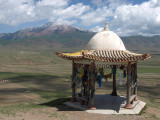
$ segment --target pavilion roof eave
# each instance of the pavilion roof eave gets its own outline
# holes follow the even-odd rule
[[[65,59],[70,60],[81,61],[85,59],[91,60],[104,62],[111,63],[120,63],[131,62],[135,62],[148,59],[151,57],[151,54],[139,54],[131,52],[127,50],[83,50],[73,53],[62,53],[56,52],[57,56]]]
[[[84,57],[79,55],[75,56],[66,55],[66,53],[64,53],[56,52],[57,56],[64,59],[71,60],[75,60],[80,61],[84,59]],[[67,54],[68,54],[68,53],[67,52]]]

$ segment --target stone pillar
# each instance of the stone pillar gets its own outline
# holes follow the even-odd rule
[[[77,100],[76,101],[75,91],[75,87],[76,85],[74,81],[75,73],[76,69],[75,64],[73,59],[72,62],[72,79],[71,83],[72,91],[72,95],[71,102],[76,102]]]
[[[127,71],[127,104],[125,106],[126,109],[131,109],[132,107],[130,103],[131,89],[131,82],[130,84],[131,80],[131,62],[128,62]]]
[[[116,81],[116,65],[114,65],[112,69],[113,75],[113,83],[112,85],[113,87],[112,86],[113,90],[111,94],[113,96],[119,96],[117,94]]]
[[[91,62],[91,97],[89,109],[92,110],[96,109],[95,104],[95,65],[94,60],[92,64]]]

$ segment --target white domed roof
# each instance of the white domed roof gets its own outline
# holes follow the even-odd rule
[[[91,50],[126,50],[125,46],[124,46],[123,42],[118,35],[111,31],[109,31],[108,27],[108,23],[106,23],[106,25],[103,31],[98,33],[91,38],[93,39],[91,39],[86,47],[86,49]]]

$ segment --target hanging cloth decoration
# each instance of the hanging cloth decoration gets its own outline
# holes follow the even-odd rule
[[[104,72],[102,67],[101,69],[100,67],[99,72],[102,76],[103,78],[104,76]]]
[[[95,80],[98,81],[98,76],[99,70],[96,70],[95,75]]]
[[[101,87],[102,79],[102,75],[98,75],[98,81],[99,87]]]
[[[80,69],[80,73],[84,75],[84,67],[81,67]]]
[[[79,74],[79,79],[82,79],[83,75],[84,74]]]
[[[108,73],[110,74],[107,74],[107,78],[110,78],[111,80],[112,76],[112,73]]]
[[[77,85],[79,85],[81,83],[82,79],[83,78],[79,79],[78,78]]]
[[[104,75],[104,77],[107,83],[107,80],[108,76],[106,75]]]
[[[121,70],[120,73],[120,77],[119,75],[120,85],[122,85],[122,81],[121,74]]]
[[[84,74],[84,68],[82,66],[80,69],[79,79],[83,79],[82,78]]]
[[[76,82],[79,77],[79,75],[77,71],[76,74],[74,78],[74,82]]]
[[[79,73],[78,78],[77,85],[79,85],[81,83],[83,75],[82,73]]]

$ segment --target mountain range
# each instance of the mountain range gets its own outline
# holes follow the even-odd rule
[[[56,49],[63,48],[84,48],[88,42],[93,36],[93,35],[97,33],[67,25],[61,25],[51,22],[49,22],[41,26],[33,28],[28,28],[21,30],[18,31],[14,33],[1,33],[0,36],[0,47],[8,47],[13,48],[11,47],[20,48],[35,48],[48,49],[52,48]],[[144,36],[133,36],[121,37],[127,49],[146,49],[151,48],[149,49],[155,48],[159,48],[160,44],[160,36],[158,35],[154,36],[150,36],[152,37]]]

